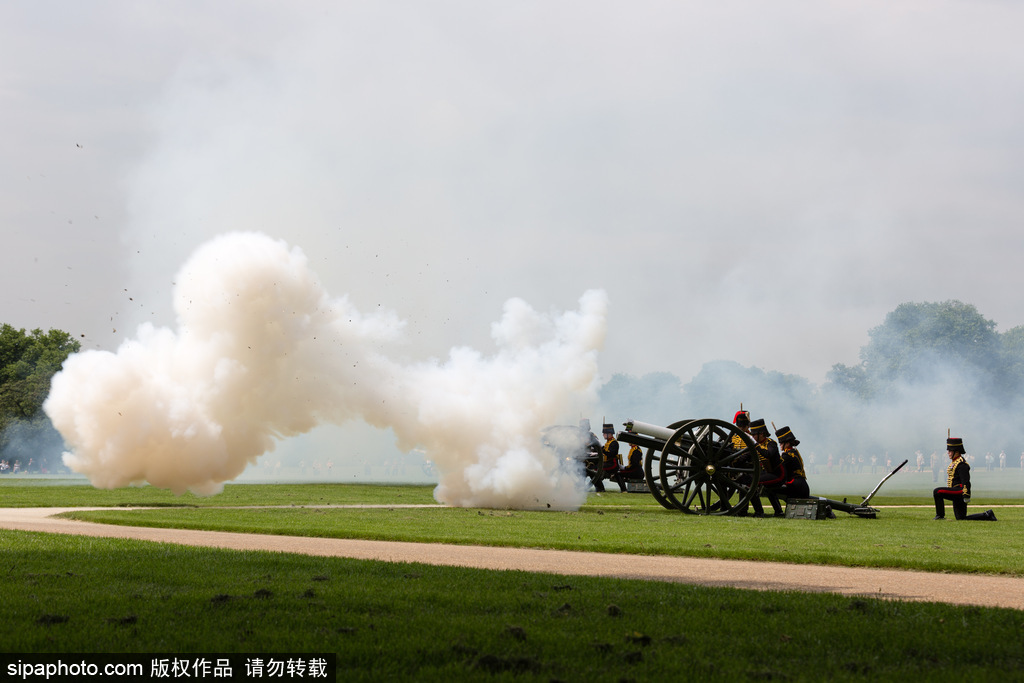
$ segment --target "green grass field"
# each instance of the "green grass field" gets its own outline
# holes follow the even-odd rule
[[[0,507],[127,507],[131,506],[182,507],[273,506],[332,504],[341,505],[374,503],[381,504],[437,504],[432,495],[433,487],[427,486],[368,484],[277,484],[267,485],[227,484],[222,493],[204,498],[187,492],[179,496],[167,490],[146,486],[108,490],[93,488],[83,479],[0,477]]]
[[[639,581],[461,569],[275,554],[208,550],[161,544],[0,531],[5,596],[0,605],[0,640],[4,652],[336,652],[341,680],[452,680],[581,681],[662,680],[670,676],[711,680],[927,680],[939,677],[1001,681],[1024,679],[1024,612],[790,593],[713,589]],[[841,516],[831,521],[693,517],[660,509],[647,495],[593,494],[579,513],[561,513],[397,507],[433,503],[430,487],[347,485],[231,485],[212,498],[180,497],[150,487],[105,491],[63,483],[23,480],[0,483],[0,506],[154,506],[159,509],[74,513],[103,521],[325,536],[532,546],[617,552],[713,556],[1022,575],[1024,508],[998,508],[999,523],[933,522],[930,507],[885,508],[877,521]],[[878,505],[931,502],[902,496],[874,500]],[[358,504],[389,506],[359,509],[302,507]]]
[[[820,564],[885,567],[969,573],[978,572],[1024,575],[1024,507],[997,507],[1000,521],[994,524],[935,522],[930,500],[905,496],[876,497],[872,504],[909,507],[885,507],[877,520],[865,520],[840,513],[834,521],[807,522],[779,519],[699,517],[665,510],[646,494],[592,494],[579,512],[535,512],[440,508],[405,508],[400,505],[435,505],[431,486],[394,486],[345,484],[227,485],[221,495],[204,498],[188,494],[179,497],[151,486],[107,491],[86,486],[38,482],[26,486],[0,485],[0,505],[152,507],[157,509],[74,512],[65,516],[107,523],[328,537],[533,547],[624,553],[712,557]],[[382,509],[324,508],[356,504],[395,506]],[[1022,500],[988,498],[988,505],[1016,505]]]
[[[839,514],[836,520],[810,521],[775,519],[702,517],[665,510],[645,497],[629,496],[634,505],[606,505],[594,497],[578,512],[565,513],[438,508],[353,509],[308,507],[219,509],[215,508],[92,511],[69,513],[65,516],[106,523],[323,537],[549,548],[603,552],[728,558],[815,564],[884,567],[955,572],[980,572],[1024,575],[1024,508],[999,508],[999,523],[975,524],[947,522],[934,522],[932,508],[885,508],[876,521]]]

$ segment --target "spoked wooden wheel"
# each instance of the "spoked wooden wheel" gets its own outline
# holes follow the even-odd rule
[[[595,458],[588,455],[584,459],[584,471],[589,485],[596,489],[598,483],[602,480],[601,461],[599,457]]]
[[[747,434],[730,423],[716,419],[699,419],[685,422],[678,426],[669,426],[676,429],[661,453],[657,463],[660,493],[668,503],[686,513],[704,515],[728,515],[745,508],[757,488],[760,474],[760,468],[753,439]],[[733,436],[738,436],[740,447],[734,441]]]
[[[660,469],[660,463],[662,456],[662,452],[652,447],[647,452],[644,461],[644,467],[645,479],[648,489],[659,504],[668,509],[674,511],[680,509],[675,505],[666,498],[662,489]],[[688,421],[684,420],[670,424],[668,428],[673,430],[677,429]]]

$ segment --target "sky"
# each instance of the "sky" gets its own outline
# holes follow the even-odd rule
[[[391,311],[406,323],[408,359],[443,357],[455,346],[493,350],[492,327],[509,299],[520,298],[538,311],[572,311],[586,291],[607,293],[607,334],[597,363],[600,377],[668,371],[687,381],[708,361],[724,359],[822,382],[834,363],[855,364],[871,329],[901,302],[957,299],[973,304],[1002,331],[1024,323],[1018,291],[1024,236],[1024,53],[1018,45],[1024,6],[1009,2],[498,2],[173,1],[167,2],[11,0],[0,5],[0,127],[4,139],[0,165],[0,284],[6,293],[0,320],[18,328],[66,329],[88,349],[114,350],[143,324],[174,326],[174,280],[189,256],[216,236],[237,231],[260,232],[302,250],[325,289],[366,311]]]

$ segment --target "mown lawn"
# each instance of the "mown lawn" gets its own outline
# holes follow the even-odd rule
[[[339,681],[595,681],[691,679],[718,680],[928,680],[947,677],[975,682],[1024,679],[1024,612],[812,594],[717,589],[627,580],[477,570],[194,548],[131,541],[0,531],[5,593],[0,603],[0,642],[5,653],[142,652],[337,653]],[[1021,575],[1024,508],[998,508],[999,523],[934,522],[927,501],[918,497],[878,498],[875,504],[925,504],[916,508],[884,508],[878,520],[842,516],[832,521],[695,517],[663,510],[646,495],[593,495],[579,512],[567,513],[400,507],[433,504],[431,487],[352,485],[229,485],[221,495],[209,498],[181,497],[148,487],[113,491],[53,484],[19,486],[0,484],[0,505],[155,507],[72,514],[104,521],[323,536],[565,548],[617,552],[711,556]],[[381,504],[380,508],[318,507]]]
[[[70,517],[106,523],[340,538],[551,548],[603,552],[729,558],[832,565],[883,567],[955,572],[978,572],[1024,575],[1024,508],[1001,508],[997,523],[977,522],[933,521],[934,510],[925,507],[884,509],[877,520],[863,519],[841,514],[834,520],[813,521],[767,518],[702,517],[672,512],[651,504],[635,507],[591,505],[570,513],[503,511],[452,508],[321,508],[317,507],[216,509],[212,508],[88,511],[65,513]]]
[[[78,652],[233,653],[251,654],[333,652],[338,658],[337,681],[657,681],[673,679],[721,681],[752,680],[820,681],[825,680],[1019,680],[1024,670],[1024,613],[1012,610],[894,602],[827,595],[703,588],[641,581],[463,569],[255,552],[224,551],[131,541],[0,531],[6,593],[0,605],[0,641],[7,653]]]
[[[0,477],[0,507],[122,507],[145,506],[168,507],[257,506],[380,504],[410,503],[415,504],[437,504],[432,495],[433,487],[418,485],[341,484],[336,483],[314,484],[271,484],[265,485],[227,484],[221,494],[205,497],[187,493],[177,495],[168,490],[150,486],[128,487],[110,490],[93,488],[81,479],[58,480],[46,478],[35,479],[24,477]]]

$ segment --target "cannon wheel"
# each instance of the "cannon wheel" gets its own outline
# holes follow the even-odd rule
[[[584,468],[585,474],[588,484],[596,489],[597,483],[602,481],[601,460],[589,457],[584,458]]]
[[[661,494],[676,508],[690,514],[709,515],[728,515],[744,509],[756,490],[760,475],[760,467],[753,438],[730,423],[716,419],[699,419],[688,421],[677,427],[664,449],[658,463]],[[733,437],[740,437],[746,448],[736,450],[733,446]]]
[[[648,449],[644,461],[644,467],[645,479],[648,489],[660,505],[667,509],[675,511],[680,509],[666,498],[662,489],[660,469],[661,452],[653,447]],[[688,420],[671,423],[667,428],[675,430],[688,422]]]

